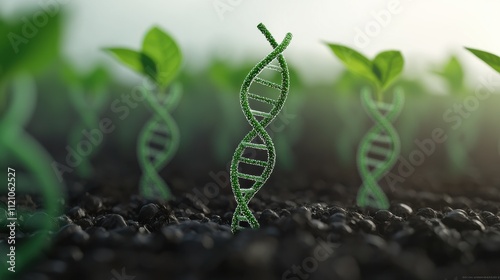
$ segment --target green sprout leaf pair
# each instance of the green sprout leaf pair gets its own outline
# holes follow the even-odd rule
[[[375,85],[378,92],[380,92],[388,88],[394,81],[398,75],[402,72],[404,64],[404,60],[402,55],[399,51],[391,50],[381,52],[372,60],[369,59],[355,50],[345,46],[327,43],[329,47],[337,57],[338,57],[348,70],[361,76],[367,79]]]
[[[142,50],[138,51],[125,48],[107,48],[106,50],[111,53],[122,63],[131,69],[141,74],[148,76],[151,80],[155,82],[160,89],[165,89],[172,81],[180,70],[182,62],[182,54],[179,47],[172,37],[158,27],[154,27],[149,30],[144,38],[142,45]]]
[[[178,104],[182,91],[180,85],[173,86],[170,94],[161,95],[180,71],[182,59],[182,54],[177,44],[172,37],[157,27],[154,27],[147,32],[142,45],[142,52],[123,48],[107,48],[106,50],[113,54],[118,60],[130,68],[150,78],[157,86],[159,92],[154,93],[148,89],[143,88],[147,103],[154,114],[144,126],[139,136],[137,151],[139,163],[143,172],[140,183],[140,189],[143,196],[149,199],[156,199],[167,200],[171,198],[170,190],[159,174],[160,170],[171,160],[178,148],[180,136],[178,127],[169,112]]]
[[[400,153],[400,139],[392,124],[402,109],[404,102],[404,95],[402,89],[397,88],[392,103],[384,103],[382,94],[395,80],[401,74],[404,64],[404,60],[401,52],[392,50],[380,52],[374,59],[370,60],[360,53],[350,48],[335,44],[327,44],[333,52],[351,72],[365,78],[374,84],[376,88],[377,100],[372,99],[371,91],[367,88],[363,89],[361,97],[362,103],[375,124],[363,138],[358,149],[357,164],[363,183],[358,193],[357,200],[358,206],[364,207],[369,206],[381,209],[386,209],[390,206],[388,199],[377,182],[390,171]]]

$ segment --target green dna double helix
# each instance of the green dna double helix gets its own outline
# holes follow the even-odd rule
[[[358,167],[363,183],[358,193],[357,200],[357,204],[362,207],[369,206],[381,209],[385,209],[389,208],[389,203],[386,196],[378,184],[378,182],[392,167],[395,164],[400,153],[401,143],[398,135],[391,123],[399,115],[404,103],[404,95],[401,88],[396,88],[392,104],[385,103],[380,100],[376,101],[372,99],[372,95],[369,89],[365,88],[362,92],[362,103],[367,112],[374,121],[376,125],[371,128],[362,140],[358,152],[357,159]]]
[[[247,76],[244,81],[240,93],[240,104],[246,118],[252,127],[252,129],[243,139],[239,144],[232,159],[230,174],[232,189],[236,199],[237,204],[232,221],[232,231],[235,232],[244,228],[241,223],[246,222],[253,228],[259,227],[259,223],[252,213],[249,208],[248,203],[261,188],[270,176],[275,164],[275,148],[271,138],[265,129],[282,109],[288,94],[290,83],[290,76],[287,64],[282,54],[290,43],[293,35],[288,32],[283,40],[279,45],[275,40],[265,26],[261,23],[257,27],[264,35],[274,50],[269,54],[254,67]],[[250,88],[254,83],[280,91],[277,99],[256,94],[250,92]],[[267,160],[260,160],[244,157],[244,153],[247,148],[253,149],[262,150],[267,152]],[[251,175],[239,171],[240,163],[256,166],[263,168],[261,175]],[[281,74],[281,85],[258,76],[265,70]],[[249,99],[269,105],[273,108],[268,112],[251,109]],[[240,184],[240,179],[248,180],[252,183],[250,188],[242,188]],[[277,59],[278,65],[273,63]]]
[[[15,179],[12,183],[15,188],[15,212],[11,212],[0,205],[0,226],[4,229],[6,224],[15,220],[17,229],[21,228],[24,234],[17,238],[15,246],[16,265],[15,274],[7,270],[6,265],[10,258],[6,255],[12,245],[8,245],[6,241],[0,243],[0,251],[4,252],[0,256],[0,279],[9,279],[9,274],[14,280],[19,272],[27,267],[29,263],[37,257],[48,244],[48,240],[56,225],[51,219],[61,215],[61,200],[63,196],[63,186],[57,179],[50,166],[54,161],[48,152],[32,136],[25,132],[24,128],[31,118],[36,104],[36,91],[34,81],[29,77],[25,76],[14,80],[10,101],[6,111],[2,116],[0,123],[0,161],[5,168],[2,172],[10,172],[11,169],[15,170]],[[42,205],[37,205],[38,209],[30,209],[22,204],[27,199],[36,201],[40,200]],[[6,186],[0,190],[1,195],[7,195],[8,190]],[[29,216],[41,214],[35,218],[30,218],[30,224],[26,223]],[[8,162],[4,162],[7,154],[11,156]],[[32,176],[35,180],[27,179],[28,174]],[[42,215],[42,211],[49,216]]]
[[[178,127],[170,113],[178,104],[182,94],[182,89],[180,83],[172,85],[170,93],[162,97],[159,95],[154,95],[151,91],[146,90],[145,94],[148,104],[154,115],[146,124],[140,134],[138,141],[138,157],[139,163],[143,172],[140,182],[140,186],[141,194],[147,198],[160,198],[166,200],[170,198],[171,194],[170,189],[158,173],[171,159],[177,150],[180,142],[180,135]]]

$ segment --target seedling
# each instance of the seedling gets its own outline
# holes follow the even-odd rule
[[[214,130],[213,149],[216,160],[220,163],[227,163],[227,160],[234,152],[231,147],[233,137],[239,133],[243,129],[240,124],[239,119],[232,116],[239,114],[240,109],[232,105],[236,97],[233,93],[241,88],[241,80],[244,80],[248,73],[248,69],[253,67],[254,63],[250,64],[246,63],[237,67],[222,61],[215,61],[209,69],[210,82],[214,85],[214,91],[218,91],[212,95],[216,96],[220,107],[219,113],[221,114],[219,124]]]
[[[75,149],[84,136],[82,132],[91,130],[98,127],[100,119],[99,117],[104,108],[108,99],[106,87],[109,79],[108,74],[104,68],[98,67],[86,75],[83,75],[79,73],[69,65],[65,65],[61,74],[69,87],[69,98],[80,118],[79,123],[76,124],[69,135],[69,142]],[[76,167],[79,175],[84,178],[90,177],[93,172],[93,168],[90,162],[93,154],[97,153],[99,145],[97,145],[87,156],[83,157],[81,163]]]
[[[404,63],[404,59],[399,51],[385,51],[380,53],[371,61],[359,52],[344,46],[333,44],[327,44],[333,52],[349,70],[367,79],[374,85],[376,93],[376,100],[373,99],[370,88],[363,88],[361,96],[362,104],[375,123],[374,127],[369,130],[359,145],[357,159],[358,167],[363,183],[358,193],[357,204],[362,207],[367,206],[386,210],[389,206],[388,199],[378,184],[378,182],[395,164],[400,153],[400,142],[399,137],[391,123],[398,115],[403,107],[404,99],[403,90],[396,88],[392,104],[384,103],[383,92],[393,83],[395,79],[402,71]]]
[[[487,64],[497,72],[500,73],[500,57],[494,54],[485,51],[469,48],[465,48],[472,53],[477,57]],[[498,147],[499,153],[500,151],[500,143]]]
[[[179,103],[181,91],[180,85],[176,85],[168,96],[164,93],[180,70],[182,59],[182,54],[177,44],[172,37],[158,27],[154,27],[147,32],[142,44],[142,50],[138,51],[122,48],[110,48],[106,49],[111,53],[121,62],[130,68],[146,76],[156,84],[156,95],[147,88],[142,89],[148,104],[154,115],[145,125],[139,136],[137,151],[139,162],[143,172],[140,185],[142,195],[149,199],[157,198],[166,200],[171,197],[170,189],[158,173],[171,159],[178,149],[180,138],[179,130],[169,112]]]
[[[25,132],[23,128],[30,119],[35,107],[35,86],[33,80],[27,77],[23,77],[15,79],[9,105],[0,122],[0,148],[2,156],[7,154],[13,156],[10,160],[9,167],[5,166],[4,172],[8,172],[8,185],[5,189],[6,197],[21,200],[23,193],[41,197],[43,204],[43,211],[50,217],[58,217],[61,212],[60,201],[62,197],[63,189],[50,167],[54,161],[44,148],[30,135]],[[15,253],[15,272],[19,272],[38,256],[46,245],[51,232],[55,225],[50,218],[37,220],[35,225],[28,227],[27,223],[22,224],[26,238],[20,243],[16,243]],[[2,222],[13,223],[20,228],[22,220],[21,216],[27,212],[21,205],[14,200],[14,204],[9,203],[7,209],[0,209],[5,215]],[[9,275],[13,275],[5,266],[11,257],[5,255],[10,252],[12,243],[2,242],[0,246],[2,252],[7,252],[0,257],[2,262],[0,274],[2,279],[6,279]],[[36,180],[36,187],[29,184],[22,184],[22,179],[26,177],[24,171],[30,173]],[[27,232],[32,230],[38,233],[31,235]],[[21,168],[24,174],[21,175]]]
[[[24,36],[25,18],[32,16],[32,12],[26,14],[16,16],[19,20],[15,22],[11,22],[0,18],[0,48],[1,52],[0,61],[0,110],[4,109],[6,95],[4,94],[7,83],[13,78],[22,73],[36,74],[43,70],[59,54],[61,37],[62,18],[62,14],[60,13],[51,18],[44,27],[39,29],[34,37],[28,38]]]
[[[451,120],[453,130],[448,133],[449,137],[446,144],[447,153],[450,159],[450,165],[451,171],[455,174],[463,174],[469,162],[468,158],[470,150],[476,143],[479,135],[480,126],[477,124],[480,118],[480,114],[474,114],[463,120],[459,113],[455,111],[449,110],[444,113],[445,121],[450,122]],[[471,92],[465,85],[464,72],[461,64],[455,56],[452,56],[440,70],[434,72],[443,78],[447,83],[448,88],[453,98],[462,103],[470,96]],[[454,120],[459,120],[459,123]]]
[[[353,110],[356,110],[358,105],[354,101],[354,97],[351,93],[359,91],[366,86],[366,81],[361,77],[349,71],[345,71],[334,81],[334,91],[336,95],[335,102],[335,116],[339,121],[338,126],[338,130],[343,132],[335,134],[335,140],[336,158],[342,166],[349,166],[355,158],[356,141],[364,135],[364,127],[365,117],[361,114],[352,114]]]
[[[274,119],[281,110],[288,95],[290,80],[289,72],[287,64],[282,54],[290,43],[293,35],[288,32],[283,40],[279,45],[265,26],[261,23],[257,27],[264,35],[274,50],[269,54],[254,67],[247,76],[244,81],[240,93],[240,99],[241,107],[247,120],[253,128],[243,139],[238,146],[233,156],[230,173],[232,189],[236,199],[237,204],[232,221],[232,229],[233,233],[245,228],[240,224],[245,221],[253,228],[259,228],[259,223],[249,208],[248,203],[267,181],[271,174],[275,164],[275,148],[271,138],[265,129]],[[252,85],[256,83],[274,89],[279,90],[279,95],[278,99],[270,98],[249,92]],[[260,160],[249,158],[244,156],[245,150],[249,148],[252,149],[263,150],[267,152],[267,160]],[[251,175],[240,171],[239,168],[241,163],[264,168],[260,175]],[[278,72],[281,76],[281,85],[259,77],[264,70],[272,72]],[[270,105],[273,108],[268,112],[251,109],[249,99]],[[251,188],[243,188],[240,184],[240,178],[252,182]],[[277,59],[278,65],[272,63]]]

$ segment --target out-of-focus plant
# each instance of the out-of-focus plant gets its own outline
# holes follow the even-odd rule
[[[404,65],[404,60],[401,52],[391,50],[378,53],[374,59],[370,60],[360,53],[345,46],[334,44],[327,44],[335,55],[340,59],[347,69],[365,78],[371,82],[374,88],[375,96],[375,101],[368,86],[362,90],[362,103],[369,114],[375,122],[375,126],[371,128],[362,140],[358,150],[357,159],[358,167],[363,180],[363,184],[358,193],[357,202],[358,206],[369,206],[386,210],[389,206],[388,199],[378,184],[379,180],[393,167],[399,155],[401,146],[399,136],[391,123],[398,115],[404,105],[404,96],[401,88],[396,89],[392,103],[384,103],[384,93],[401,73]]]
[[[38,73],[54,61],[59,52],[61,28],[61,15],[57,14],[49,18],[46,24],[42,26],[36,26],[29,21],[34,13],[28,13],[18,16],[19,19],[28,19],[15,22],[9,22],[0,18],[0,156],[0,161],[9,173],[9,186],[2,189],[0,193],[6,197],[11,197],[10,188],[14,188],[15,196],[19,203],[25,193],[39,198],[42,203],[38,205],[40,211],[35,211],[31,224],[23,223],[23,231],[26,235],[22,243],[17,245],[16,252],[15,274],[7,269],[7,254],[0,255],[0,279],[6,279],[14,278],[36,258],[49,243],[50,232],[55,226],[51,219],[61,214],[60,199],[63,195],[63,189],[50,167],[53,160],[43,147],[31,135],[24,131],[26,124],[30,121],[36,102],[36,89],[35,84],[30,76]],[[27,209],[20,204],[16,203],[14,212],[1,206],[0,211],[4,218],[16,218],[15,225],[20,226],[19,222],[25,218],[34,209]],[[0,246],[2,252],[9,252],[7,243],[3,242]],[[36,183],[27,185],[27,181]],[[44,217],[39,220],[35,217]],[[36,231],[36,234],[28,234]],[[49,216],[39,213],[43,212]]]
[[[151,89],[144,88],[142,93],[154,115],[145,125],[139,136],[137,151],[139,162],[143,171],[140,184],[142,195],[147,198],[168,200],[171,196],[170,190],[159,174],[160,170],[171,160],[178,148],[180,139],[179,130],[168,110],[176,106],[180,95],[180,86],[175,86],[174,94],[168,96],[165,91],[180,71],[182,60],[182,54],[177,44],[172,37],[158,27],[153,27],[147,32],[142,44],[142,50],[138,51],[122,48],[107,48],[117,59],[128,67],[150,78],[156,86],[156,93],[154,94]]]
[[[398,130],[400,131],[401,145],[401,151],[403,155],[415,149],[415,141],[418,137],[419,132],[421,132],[420,128],[426,123],[426,120],[432,120],[432,109],[436,107],[432,101],[431,103],[429,98],[435,98],[429,94],[429,90],[423,84],[421,80],[410,79],[402,77],[395,83],[395,87],[400,87],[405,89],[405,100],[406,105],[404,110],[398,119]]]
[[[479,134],[479,123],[481,116],[479,113],[475,113],[468,118],[463,120],[461,125],[459,128],[450,130],[448,140],[446,144],[446,148],[450,163],[451,172],[456,175],[463,173],[466,169],[470,160],[469,157],[470,151],[477,142]],[[451,56],[448,60],[442,67],[442,68],[433,72],[445,80],[450,94],[454,103],[463,104],[464,101],[469,95],[474,94],[474,91],[469,89],[465,86],[463,68],[459,60],[455,56]]]
[[[337,124],[340,126],[336,130],[340,132],[335,135],[336,141],[335,146],[337,157],[337,159],[342,166],[347,167],[355,160],[355,152],[357,145],[357,143],[361,138],[365,130],[365,125],[366,117],[362,114],[353,114],[351,113],[359,108],[358,100],[358,93],[363,88],[367,86],[366,80],[362,77],[349,71],[343,71],[335,81],[333,89],[335,93],[334,103],[336,114],[341,121]]]
[[[289,72],[290,78],[293,82],[293,86],[292,93],[289,97],[281,113],[275,122],[276,125],[272,126],[272,136],[276,145],[277,165],[280,169],[288,171],[293,171],[296,165],[293,148],[304,134],[302,134],[303,122],[303,118],[299,116],[308,96],[305,89],[302,79],[293,66],[289,66]]]
[[[33,211],[22,206],[22,203],[14,203],[21,200],[24,194],[42,198],[43,206],[38,205],[41,209],[30,214],[40,219],[30,219],[31,224],[23,223],[23,232],[27,234],[22,243],[18,245],[15,254],[15,273],[9,272],[5,266],[10,259],[3,253],[1,257],[0,276],[5,280],[9,275],[4,274],[14,275],[24,269],[43,249],[47,244],[47,240],[50,236],[50,231],[54,229],[55,223],[51,220],[61,214],[60,202],[63,195],[63,188],[50,167],[54,160],[38,142],[29,134],[24,131],[24,127],[31,117],[36,103],[36,90],[33,80],[27,77],[16,78],[7,111],[3,116],[0,122],[0,148],[2,155],[8,154],[13,158],[1,165],[11,174],[8,187],[1,191],[6,197],[13,198],[14,204],[8,203],[9,207],[5,209],[0,208],[0,212],[9,223],[14,222],[17,226],[21,226],[19,222],[26,218],[28,213]],[[36,182],[36,187],[32,184],[23,184],[23,179],[26,175],[32,177],[31,182]],[[4,242],[0,246],[3,252],[10,252],[8,244]],[[28,237],[29,232],[39,232]]]
[[[213,94],[216,96],[220,106],[219,114],[221,114],[220,119],[220,125],[216,127],[214,133],[212,141],[216,160],[220,163],[227,162],[227,158],[234,152],[231,148],[233,143],[234,135],[238,135],[243,130],[239,119],[233,117],[239,113],[239,108],[233,105],[237,101],[237,97],[234,93],[239,91],[241,85],[241,81],[245,78],[252,66],[242,65],[238,67],[221,60],[215,60],[208,70],[211,81],[215,86],[218,94]]]
[[[497,72],[500,73],[500,57],[494,54],[484,51],[476,49],[470,48],[465,48],[477,57],[488,65]],[[499,141],[498,150],[500,153],[500,143]]]
[[[59,52],[61,25],[61,14],[57,14],[49,19],[46,25],[39,28],[33,25],[28,26],[26,21],[9,22],[0,18],[0,113],[6,103],[4,90],[9,80],[19,74],[27,72],[33,74],[37,73],[44,69],[48,64],[52,62]],[[27,18],[31,18],[32,13],[26,13],[26,15],[20,15],[18,19]]]
[[[71,147],[76,148],[83,137],[89,137],[91,131],[99,126],[100,116],[109,98],[108,90],[109,78],[108,72],[102,67],[98,66],[90,72],[86,74],[79,73],[69,64],[65,64],[61,74],[69,89],[68,94],[71,102],[79,117],[79,119],[69,134],[69,142]],[[92,156],[98,152],[98,144],[86,157],[82,157],[82,161],[77,167],[78,175],[84,178],[89,178],[93,173],[93,168],[90,162]]]

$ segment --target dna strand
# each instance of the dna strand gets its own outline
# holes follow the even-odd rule
[[[231,165],[230,174],[232,188],[237,204],[232,221],[232,229],[233,233],[245,228],[240,224],[245,221],[253,228],[259,227],[259,224],[249,208],[248,203],[261,188],[270,176],[275,164],[275,148],[271,138],[265,129],[282,109],[288,93],[290,80],[289,70],[286,62],[282,54],[289,44],[292,38],[292,34],[287,33],[283,41],[279,45],[275,40],[265,26],[261,23],[258,28],[264,35],[274,50],[269,54],[254,67],[247,76],[244,81],[240,93],[240,104],[246,118],[252,127],[252,129],[243,139],[239,144],[234,154]],[[267,97],[250,92],[250,87],[255,83],[268,88],[280,91],[278,99]],[[265,151],[267,152],[267,160],[259,160],[245,157],[244,153],[247,148]],[[263,168],[261,175],[251,175],[239,171],[240,163],[242,163]],[[258,76],[265,70],[280,74],[281,78],[281,85]],[[269,112],[251,109],[249,99],[273,106]],[[250,188],[243,188],[240,184],[240,178],[253,182]],[[273,63],[277,59],[278,65]]]
[[[138,158],[143,174],[140,180],[140,186],[141,194],[147,198],[158,198],[166,200],[172,195],[168,186],[158,173],[171,159],[177,150],[179,145],[180,139],[179,129],[169,112],[173,110],[178,104],[182,94],[182,89],[180,84],[174,84],[171,89],[170,93],[166,95],[162,98],[158,95],[154,95],[151,91],[146,91],[145,94],[149,107],[153,111],[154,115],[145,125],[140,134],[138,141]]]
[[[55,225],[53,221],[43,218],[42,209],[51,219],[60,215],[62,210],[60,205],[63,191],[63,187],[57,179],[50,165],[55,162],[42,146],[30,135],[25,132],[23,128],[31,118],[36,102],[35,84],[30,77],[21,77],[14,80],[10,103],[0,122],[0,150],[2,166],[7,167],[7,163],[3,162],[6,154],[10,154],[9,160],[12,164],[20,167],[9,166],[8,172],[15,172],[15,179],[9,187],[15,186],[15,209],[8,207],[4,209],[0,202],[0,225],[4,230],[6,223],[14,222],[17,228],[21,227],[24,234],[16,237],[15,264],[15,271],[18,272],[26,268],[28,264],[38,256],[46,246]],[[13,275],[5,266],[10,258],[3,253],[0,257],[0,279],[6,279]],[[25,206],[23,202],[40,200],[42,205],[37,205],[37,209]],[[6,240],[0,243],[0,251],[9,252],[9,246]],[[0,193],[11,197],[11,190],[4,188]],[[36,181],[28,180],[25,173],[30,173]],[[40,214],[36,219],[32,218],[35,214]],[[25,222],[30,221],[35,223],[29,224]]]
[[[391,123],[399,115],[404,103],[404,97],[402,89],[398,88],[395,92],[392,104],[382,102],[373,100],[369,89],[365,88],[362,93],[362,103],[367,112],[374,121],[376,126],[372,127],[362,140],[358,153],[358,169],[363,180],[363,184],[358,192],[357,201],[358,205],[362,207],[369,206],[381,209],[385,209],[389,208],[389,202],[386,196],[378,184],[378,181],[390,170],[397,160],[400,152],[401,145],[399,137]]]

